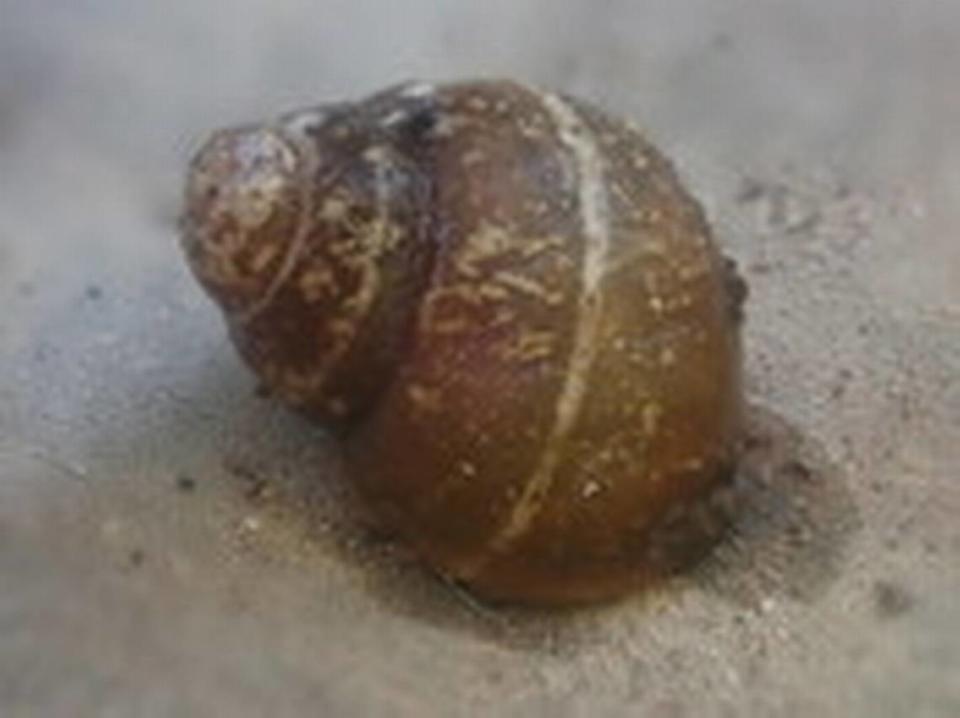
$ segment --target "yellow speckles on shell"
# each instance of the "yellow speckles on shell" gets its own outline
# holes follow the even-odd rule
[[[420,384],[411,384],[407,389],[407,394],[409,399],[418,409],[428,412],[435,412],[440,410],[442,406],[442,395],[438,389],[426,387]]]
[[[351,203],[344,197],[334,194],[325,199],[319,210],[319,216],[322,220],[333,223],[343,222],[348,218],[351,207]]]
[[[382,145],[371,145],[363,151],[362,156],[366,161],[376,165],[389,165],[391,161],[390,158],[390,150],[386,147]]]
[[[616,452],[608,447],[601,450],[597,453],[597,461],[600,466],[607,467],[612,464],[616,457]]]
[[[466,282],[446,286],[434,287],[428,291],[424,298],[419,319],[420,330],[425,333],[444,334],[455,334],[461,329],[468,329],[471,325],[469,318],[462,314],[460,305],[479,306],[495,298],[480,291],[476,285]],[[501,295],[499,299],[503,299],[506,295]]]
[[[665,347],[660,351],[659,362],[662,367],[667,368],[671,367],[677,362],[676,352],[670,347]]]
[[[704,465],[704,460],[699,457],[693,457],[683,461],[680,465],[683,470],[695,472],[702,469]]]
[[[487,160],[487,155],[483,150],[476,148],[472,148],[463,154],[461,158],[461,163],[465,169],[469,169],[483,163]]]
[[[439,336],[459,334],[469,329],[471,324],[466,316],[454,316],[446,319],[435,319],[425,323],[431,332]]]
[[[471,121],[465,116],[448,112],[442,112],[437,118],[429,133],[430,137],[436,140],[443,140],[452,138],[459,132],[471,125]]]
[[[468,108],[476,112],[484,112],[489,109],[489,103],[483,96],[475,95],[468,98],[466,103]]]
[[[543,330],[522,330],[499,350],[500,355],[505,361],[523,363],[527,363],[546,359],[552,356],[556,348],[556,336],[554,332]]]
[[[644,243],[643,248],[644,253],[650,256],[659,257],[665,257],[668,253],[668,248],[665,242],[656,239],[652,239]]]
[[[267,267],[280,253],[281,249],[277,243],[268,243],[259,248],[250,263],[250,269],[253,274],[259,274],[264,271]]]
[[[475,278],[481,275],[480,263],[489,260],[501,257],[517,249],[517,239],[504,228],[482,222],[478,229],[465,237],[462,246],[455,259],[455,266],[458,272],[468,278]]]
[[[538,143],[548,141],[553,135],[553,128],[551,123],[545,115],[538,112],[527,112],[513,116],[513,120],[517,129],[522,137],[531,142]]]
[[[232,211],[232,215],[240,229],[247,231],[254,230],[264,225],[269,219],[275,210],[277,198],[283,191],[285,182],[283,178],[274,177],[264,181],[258,186],[248,190],[243,199],[236,201],[236,205]]]
[[[237,255],[229,248],[237,234],[229,233],[222,233],[219,246],[207,240],[202,259],[195,263],[194,268],[198,275],[206,281],[216,285],[227,286],[239,284],[243,277],[235,260]]]
[[[548,135],[547,131],[544,127],[530,123],[525,123],[521,122],[519,125],[519,130],[522,136],[531,141],[537,141],[541,140]]]
[[[324,321],[320,322],[313,365],[308,377],[292,373],[285,374],[276,379],[281,391],[296,401],[298,397],[315,396],[325,390],[327,380],[335,366],[349,351],[382,289],[381,264],[385,255],[398,247],[405,235],[401,227],[391,219],[385,203],[377,203],[378,212],[372,216],[359,199],[342,190],[328,193],[312,216],[311,231],[325,238],[320,250],[313,253],[309,260],[300,263],[291,281],[305,304],[324,303]],[[375,144],[367,150],[367,160],[380,167],[389,162],[386,150]],[[335,404],[328,398],[323,406],[334,416],[342,415]]]
[[[562,249],[566,243],[562,238],[554,236],[526,238],[516,236],[504,228],[484,222],[476,230],[465,237],[451,261],[455,277],[451,283],[429,289],[423,301],[419,324],[423,331],[449,335],[470,327],[469,320],[461,314],[460,305],[475,307],[505,303],[514,295],[539,301],[550,308],[562,304],[563,296],[561,290],[551,288],[524,272],[523,261],[532,259],[543,253]],[[506,308],[498,308],[494,314],[493,325],[500,325],[510,322],[516,313]],[[495,268],[508,263],[512,270]]]
[[[299,289],[305,301],[311,303],[333,295],[337,288],[337,284],[332,271],[327,263],[319,263],[303,272],[299,279]]]
[[[265,129],[241,134],[225,135],[214,140],[215,146],[218,141],[225,147],[218,153],[214,152],[208,168],[198,168],[193,179],[202,192],[207,186],[216,187],[218,191],[209,210],[212,220],[217,221],[228,215],[241,231],[252,231],[265,224],[289,189],[297,164],[295,152],[276,132]]]
[[[536,280],[518,273],[505,270],[498,270],[493,277],[494,281],[505,287],[513,290],[520,294],[540,300],[548,306],[559,306],[564,298],[560,291],[550,291],[541,283]]]
[[[466,237],[460,250],[454,260],[455,267],[458,273],[468,279],[477,279],[484,276],[486,264],[496,261],[508,260],[513,255],[525,259],[531,259],[544,252],[564,247],[564,239],[555,236],[535,237],[531,238],[516,236],[506,229],[484,222],[473,232]],[[493,273],[492,280],[518,292],[525,293],[553,303],[557,301],[557,292],[551,292],[538,281],[526,277],[519,273],[520,266],[512,271],[500,270]]]
[[[214,135],[192,164],[187,186],[188,222],[185,237],[193,258],[194,269],[204,281],[226,291],[229,287],[247,284],[263,272],[282,249],[265,238],[262,231],[269,221],[289,210],[294,197],[298,158],[292,146],[277,132],[268,128],[223,131]]]
[[[326,251],[337,265],[348,271],[351,284],[356,285],[351,294],[341,299],[341,311],[356,322],[360,322],[369,310],[380,290],[381,279],[379,266],[384,255],[396,249],[405,237],[405,231],[390,218],[385,201],[378,201],[376,215],[368,218],[353,210],[358,203],[350,197],[340,194],[333,194],[324,201],[319,213],[320,219],[328,224],[337,239],[326,244]],[[383,148],[375,146],[367,149],[378,166],[389,161]]]
[[[596,480],[589,480],[585,482],[581,491],[581,497],[586,500],[588,500],[600,494],[603,490],[603,486]]]
[[[327,323],[327,329],[329,334],[336,339],[347,339],[352,338],[356,330],[356,324],[348,318],[342,317],[333,317]]]
[[[549,250],[562,249],[565,245],[565,240],[561,237],[553,235],[548,236],[529,238],[523,241],[519,251],[524,258],[529,259]],[[548,209],[543,210],[548,212]],[[540,204],[546,204],[545,202]]]
[[[476,294],[482,299],[498,302],[505,301],[510,296],[508,289],[501,285],[493,282],[483,282],[475,285]]]
[[[518,316],[517,311],[508,307],[502,306],[497,308],[490,322],[490,327],[501,327],[516,322]]]
[[[677,274],[681,281],[689,283],[698,280],[707,274],[710,270],[710,265],[707,257],[701,256],[694,261],[684,264],[678,269]]]

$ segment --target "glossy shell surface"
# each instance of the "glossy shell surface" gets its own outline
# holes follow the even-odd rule
[[[670,165],[634,127],[580,101],[505,81],[443,85],[405,84],[360,102],[292,113],[272,124],[219,133],[196,158],[189,186],[184,241],[196,274],[225,310],[232,337],[267,388],[312,415],[342,429],[350,470],[377,517],[437,569],[492,599],[540,603],[572,603],[610,598],[672,570],[698,555],[719,535],[727,515],[727,481],[735,464],[740,427],[740,307],[743,286],[717,250],[698,205],[685,193]]]

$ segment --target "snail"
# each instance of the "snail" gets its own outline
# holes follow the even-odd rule
[[[268,392],[330,428],[341,438],[347,470],[378,521],[436,570],[488,600],[557,605],[613,599],[686,565],[714,542],[730,518],[730,488],[740,446],[741,406],[740,314],[746,287],[714,242],[700,207],[685,191],[668,161],[631,125],[583,101],[504,80],[401,84],[364,99],[290,112],[270,122],[216,131],[190,163],[180,239],[193,273],[224,313],[230,337]]]

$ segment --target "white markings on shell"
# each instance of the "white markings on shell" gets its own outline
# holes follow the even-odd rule
[[[391,177],[392,160],[388,148],[380,145],[374,145],[365,150],[362,157],[373,166],[375,205],[374,220],[367,225],[369,253],[357,266],[361,278],[360,285],[349,303],[353,322],[360,323],[369,311],[377,297],[381,286],[381,279],[378,263],[383,254],[393,249],[394,242],[398,239],[396,229],[390,223]]]
[[[288,134],[282,127],[278,126],[272,132],[287,148],[295,159],[294,165],[295,169],[293,181],[298,189],[300,212],[292,238],[288,244],[286,253],[276,273],[260,298],[243,312],[236,316],[233,320],[243,323],[248,323],[270,306],[294,272],[306,244],[311,228],[311,219],[315,209],[311,181],[318,169],[320,160],[314,145],[301,136]]]
[[[555,235],[528,237],[514,234],[507,228],[481,220],[476,229],[463,237],[452,259],[457,282],[433,287],[424,295],[419,324],[421,332],[449,335],[459,333],[472,327],[469,319],[463,316],[444,317],[443,304],[450,299],[473,307],[491,303],[505,303],[512,295],[537,300],[550,307],[558,306],[564,300],[561,290],[553,288],[524,273],[521,263],[544,253],[564,246],[565,238]],[[493,320],[493,327],[512,321],[513,313],[502,307]],[[513,263],[514,271],[503,269],[498,270],[491,264],[497,260]]]
[[[401,88],[399,92],[400,96],[408,98],[420,98],[432,96],[436,91],[436,86],[430,83],[422,82],[412,82]]]
[[[324,392],[331,371],[348,353],[358,334],[358,330],[378,298],[382,285],[379,263],[384,254],[393,250],[404,234],[391,220],[390,207],[394,159],[388,146],[372,145],[360,155],[360,159],[370,164],[373,171],[373,218],[366,222],[352,217],[353,199],[333,193],[325,198],[315,215],[322,221],[339,226],[346,234],[345,239],[327,244],[327,250],[338,263],[355,273],[357,283],[348,296],[341,296],[339,287],[329,266],[322,263],[303,275],[300,289],[306,301],[333,294],[337,296],[336,313],[327,320],[325,328],[332,341],[302,382],[304,395]],[[286,383],[297,383],[298,377],[289,375]]]
[[[291,180],[296,164],[296,156],[286,143],[271,131],[255,131],[223,136],[222,142],[229,142],[228,148],[217,150],[210,168],[201,168],[194,179],[195,190],[201,192],[213,185],[219,190],[209,210],[214,218],[230,216],[241,231],[254,230],[263,225],[269,218]]]
[[[389,128],[401,123],[408,119],[410,115],[409,111],[404,108],[394,110],[384,116],[380,123],[384,127]]]
[[[322,109],[315,108],[313,109],[296,111],[285,116],[281,119],[281,124],[287,132],[296,136],[303,137],[307,136],[310,132],[318,130],[326,121],[330,117],[330,112]]]
[[[404,99],[411,100],[421,99],[432,96],[437,90],[436,86],[429,83],[419,82],[412,82],[400,87],[397,91],[397,96]],[[413,111],[411,107],[400,107],[387,112],[379,121],[380,125],[385,128],[390,128],[402,123],[411,118]]]
[[[207,280],[222,285],[236,284],[249,278],[250,270],[259,274],[269,263],[270,245],[252,247],[251,243],[260,241],[256,233],[284,203],[295,182],[297,163],[297,156],[282,137],[267,129],[244,128],[224,131],[215,135],[194,161],[187,186],[188,204],[202,208],[200,216],[193,216],[188,232],[189,241],[202,250],[197,255],[195,270]],[[243,260],[252,250],[256,253],[251,265],[245,268]]]
[[[540,511],[545,497],[550,491],[562,453],[583,406],[587,391],[588,377],[600,347],[600,327],[603,310],[601,285],[607,265],[611,241],[610,214],[603,159],[598,145],[576,109],[558,96],[544,93],[540,95],[541,103],[552,118],[563,146],[573,157],[577,174],[576,190],[578,197],[584,249],[581,276],[581,292],[578,303],[572,350],[557,401],[553,424],[535,469],[525,483],[507,518],[490,540],[487,552],[465,570],[470,575],[476,575],[493,555],[502,552],[529,530]]]

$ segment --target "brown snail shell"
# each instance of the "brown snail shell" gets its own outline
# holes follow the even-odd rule
[[[632,127],[584,102],[501,80],[440,85],[404,84],[361,101],[293,112],[271,123],[218,132],[191,163],[182,238],[193,272],[224,311],[232,339],[265,386],[285,401],[342,432],[349,469],[376,515],[434,567],[488,598],[538,603],[571,603],[611,598],[676,568],[708,546],[723,526],[725,490],[737,457],[741,408],[740,308],[745,287],[714,245],[700,208],[685,192],[668,162]]]

